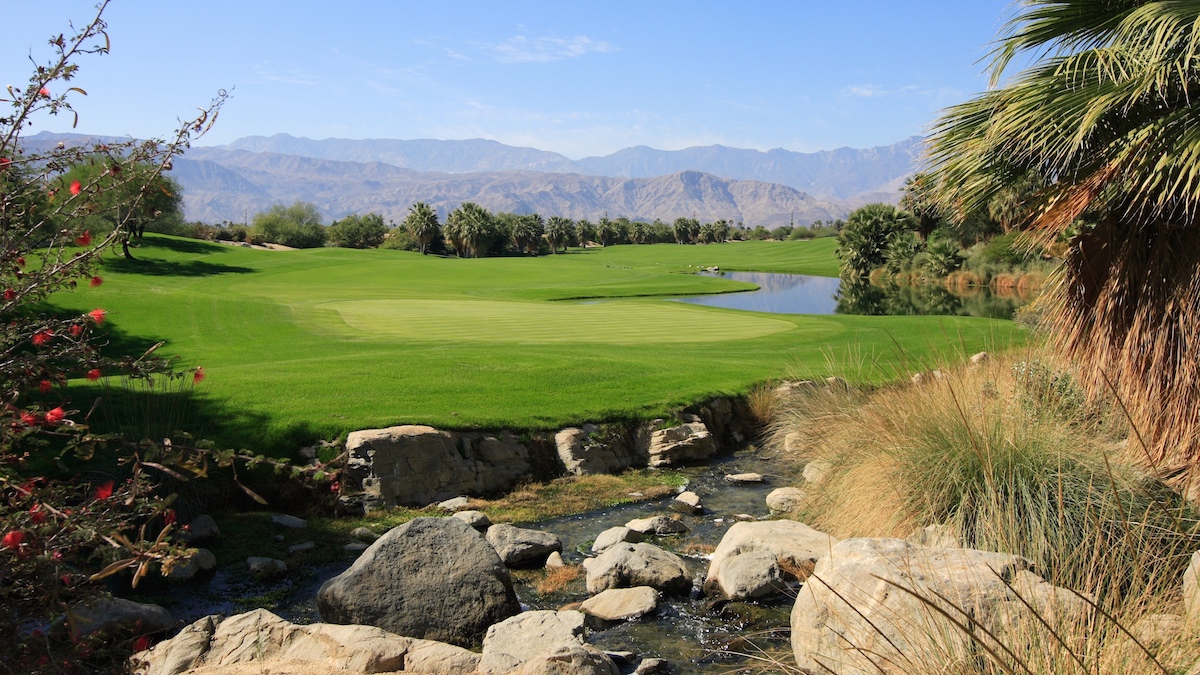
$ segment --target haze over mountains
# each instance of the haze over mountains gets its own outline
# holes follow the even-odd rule
[[[530,212],[596,220],[602,217],[669,221],[681,216],[768,226],[845,217],[854,207],[873,201],[896,201],[905,178],[917,170],[924,145],[918,136],[890,146],[859,150],[846,148],[815,153],[799,153],[778,149],[765,152],[710,145],[669,152],[638,145],[606,156],[572,160],[558,153],[515,147],[488,140],[314,140],[279,134],[269,137],[246,137],[224,146],[194,147],[174,163],[173,176],[184,188],[186,218],[209,222],[240,221],[279,202],[312,201],[330,221],[352,213],[376,212],[399,223],[413,202],[426,200],[444,216],[463,201],[474,201],[494,211]],[[25,139],[31,149],[63,140],[73,144],[108,140],[100,137],[43,133]]]

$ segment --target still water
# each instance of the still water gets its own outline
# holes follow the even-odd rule
[[[1029,301],[1031,297],[997,293],[978,287],[951,290],[937,283],[911,286],[898,286],[894,284],[874,285],[867,282],[845,283],[836,278],[787,274],[751,272],[706,273],[706,275],[753,283],[759,286],[758,290],[675,299],[681,302],[733,309],[768,313],[797,314],[924,315],[970,316],[1003,319],[1011,319],[1018,308]]]

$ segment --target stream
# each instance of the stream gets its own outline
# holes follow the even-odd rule
[[[764,602],[736,603],[701,597],[694,591],[691,597],[664,597],[655,615],[593,631],[587,641],[606,651],[632,651],[640,657],[659,657],[669,661],[675,673],[725,673],[743,659],[732,652],[753,653],[757,650],[744,636],[753,635],[755,645],[786,649],[791,597]],[[716,459],[709,465],[681,469],[688,480],[686,488],[699,494],[706,510],[703,515],[682,515],[689,532],[667,537],[649,537],[645,540],[677,554],[685,561],[697,586],[703,580],[708,563],[704,550],[688,552],[700,546],[716,547],[728,527],[740,519],[767,518],[765,495],[786,483],[772,476],[774,463],[750,449]],[[177,619],[187,623],[216,612],[227,616],[265,605],[284,619],[303,624],[321,621],[316,606],[316,593],[323,582],[345,570],[354,560],[349,553],[345,560],[315,568],[298,582],[287,581],[273,585],[261,584],[219,569],[205,585],[171,589],[168,598],[159,598]],[[520,525],[553,533],[562,540],[564,561],[579,565],[596,536],[606,529],[622,525],[635,518],[675,513],[669,509],[671,497]],[[540,572],[518,570],[513,573],[515,589],[524,609],[556,609],[588,598],[583,575],[563,590],[543,599],[533,589]],[[734,485],[724,480],[725,475],[747,472],[764,474],[766,484]]]

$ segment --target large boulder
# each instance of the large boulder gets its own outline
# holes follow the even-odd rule
[[[1086,620],[1087,604],[1071,591],[1053,586],[1030,571],[1030,562],[1018,556],[967,549],[941,549],[916,546],[899,539],[861,539],[841,540],[821,559],[796,599],[791,616],[793,652],[801,672],[835,672],[846,675],[887,675],[928,670],[929,664],[966,664],[980,652],[980,645],[946,619],[946,615],[966,620],[987,649],[999,649],[990,635],[1017,650],[1030,630],[1046,630],[1039,625],[1042,619],[1061,632],[1066,622]]]
[[[619,543],[640,543],[643,539],[642,533],[625,526],[617,526],[606,530],[597,536],[591,547],[591,551],[597,554],[609,547]]]
[[[648,453],[648,464],[652,467],[661,467],[674,466],[707,460],[717,453],[718,447],[715,439],[703,422],[698,421],[655,431],[650,435]]]
[[[802,523],[788,520],[741,522],[731,526],[712,555],[705,583],[706,590],[719,592],[729,599],[742,600],[769,596],[785,590],[783,583],[789,576],[803,580],[805,570],[810,569],[820,557],[828,553],[837,540]]]
[[[660,596],[659,592],[653,588],[643,586],[632,588],[612,588],[605,590],[583,602],[580,608],[583,612],[606,621],[619,621],[632,620],[653,612],[657,609]]]
[[[146,675],[177,675],[186,671],[198,675],[222,670],[240,664],[253,664],[257,672],[328,672],[377,673],[399,671],[440,675],[467,675],[476,669],[479,656],[459,647],[396,635],[372,626],[319,624],[295,625],[262,608],[217,622],[219,617],[205,617],[185,628],[175,637],[135,656],[144,664],[140,670]]]
[[[520,672],[557,672],[538,668],[527,671],[522,668],[531,662],[542,662],[545,657],[563,650],[584,649],[607,660],[603,653],[589,646],[584,642],[586,617],[580,612],[572,610],[556,611],[543,610],[526,612],[508,619],[489,628],[483,644],[483,652],[478,667],[478,673],[485,675],[497,675],[505,673]]]
[[[635,519],[626,523],[625,527],[642,535],[653,535],[660,536],[685,533],[689,529],[678,516],[674,517],[661,515],[647,518]]]
[[[333,623],[373,625],[398,634],[466,646],[478,644],[488,627],[521,611],[507,569],[493,547],[473,528],[457,518],[417,518],[386,533],[363,552],[349,569],[324,583],[318,592],[318,606],[322,619]]]
[[[562,552],[562,541],[554,534],[537,530],[519,528],[509,524],[496,524],[487,529],[486,538],[506,565],[511,567],[537,565],[542,565],[551,552]]]
[[[352,432],[347,438],[346,447],[348,455],[347,478],[364,491],[372,502],[385,505],[406,504],[424,505],[467,494],[482,494],[510,487],[530,472],[530,452],[511,433],[489,434],[461,434],[437,430],[429,426],[404,425],[393,427]]]
[[[549,654],[540,655],[527,661],[516,671],[514,675],[619,675],[620,671],[612,659],[602,652],[585,644],[584,646],[562,647]]]
[[[69,616],[74,631],[81,635],[117,628],[135,628],[142,633],[155,633],[170,629],[174,624],[174,619],[168,611],[159,605],[140,603],[116,597],[95,597],[75,605],[70,609]]]
[[[644,457],[638,457],[631,446],[619,437],[606,437],[599,433],[596,426],[589,424],[579,428],[569,428],[559,431],[554,437],[555,446],[559,460],[567,472],[576,475],[586,475],[616,473],[628,468],[645,462]]]
[[[792,513],[799,510],[802,506],[807,496],[804,490],[796,487],[784,487],[773,490],[765,499],[766,504],[771,511],[782,513]]]
[[[647,586],[670,593],[687,593],[692,585],[686,565],[679,557],[649,543],[620,543],[608,547],[595,558],[590,560],[587,566],[586,586],[589,593],[597,593],[610,588],[624,588],[640,586]]]

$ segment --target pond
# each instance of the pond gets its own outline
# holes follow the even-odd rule
[[[718,272],[705,275],[753,283],[759,286],[757,290],[722,294],[675,298],[680,302],[756,312],[790,314],[930,315],[951,315],[1011,319],[1018,308],[1028,303],[1034,296],[1024,290],[999,293],[985,287],[950,288],[936,283],[901,285],[890,283],[873,284],[867,281],[844,283],[838,278],[759,272]]]

